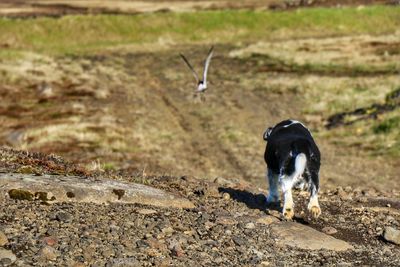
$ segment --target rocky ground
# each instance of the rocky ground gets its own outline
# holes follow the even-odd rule
[[[384,192],[363,188],[348,187],[322,191],[320,198],[322,214],[318,220],[312,219],[306,211],[306,194],[297,192],[295,196],[296,209],[294,222],[284,222],[277,207],[266,207],[264,192],[253,184],[230,181],[219,178],[212,182],[189,177],[140,177],[148,185],[189,200],[194,204],[194,208],[181,209],[177,208],[159,207],[156,200],[152,205],[118,203],[119,199],[106,204],[86,203],[74,200],[55,203],[51,201],[18,199],[2,187],[0,210],[0,261],[3,266],[31,266],[234,266],[322,266],[400,266],[399,230],[400,226],[400,192],[395,190]],[[32,175],[29,170],[35,170],[37,180],[44,175],[66,173],[80,169],[59,158],[2,149],[1,171],[3,176],[11,175],[7,170],[25,175]],[[92,182],[95,188],[96,181],[108,178],[128,182],[139,179],[127,174],[102,174],[81,170],[79,174],[82,180],[97,178]]]

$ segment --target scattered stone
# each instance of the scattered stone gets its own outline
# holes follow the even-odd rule
[[[61,222],[67,223],[72,221],[73,219],[72,215],[66,212],[58,212],[56,215],[56,219]]]
[[[7,244],[8,243],[8,239],[6,235],[1,231],[0,232],[0,245],[1,247]]]
[[[332,237],[316,230],[310,227],[300,224],[292,222],[283,222],[278,224],[273,224],[271,227],[271,231],[272,235],[276,237],[278,242],[293,247],[310,250],[316,250],[323,249],[337,251],[343,251],[354,248],[346,242]]]
[[[173,234],[174,230],[172,227],[166,227],[161,230],[163,234],[166,234],[164,235],[169,236]]]
[[[39,251],[39,257],[46,260],[55,260],[57,257],[56,251],[53,247],[49,246],[43,246]]]
[[[246,244],[246,240],[243,238],[238,236],[234,236],[232,239],[236,245],[241,246]]]
[[[225,192],[224,194],[223,192],[223,199],[225,200],[229,200],[231,198],[230,194]]]
[[[217,217],[216,222],[217,224],[226,225],[233,225],[237,223],[237,221],[236,220],[232,218],[227,216],[222,216],[224,217]]]
[[[56,238],[52,236],[47,236],[49,237],[44,237],[42,240],[42,241],[44,244],[52,247],[56,245],[58,242],[57,238]]]
[[[115,255],[114,250],[110,248],[105,249],[102,253],[102,256],[105,258],[109,258]]]
[[[245,226],[246,229],[254,229],[255,228],[255,224],[251,222],[249,224],[248,222]]]
[[[5,248],[0,248],[0,261],[2,262],[4,261],[9,263],[10,264],[15,262],[17,258],[16,257],[14,253],[12,251],[4,249]]]
[[[277,218],[273,216],[267,215],[262,217],[261,217],[256,220],[256,222],[260,224],[269,225],[275,222],[279,222],[280,220]]]
[[[126,257],[122,258],[115,258],[110,260],[105,266],[120,267],[136,267],[141,266],[141,265],[136,258],[132,257]]]
[[[177,257],[183,257],[185,254],[179,243],[178,243],[176,244],[175,244],[171,250],[171,252],[172,256]]]
[[[148,215],[157,213],[158,212],[152,209],[139,209],[137,212],[137,213],[145,215]]]
[[[400,230],[396,229],[392,227],[389,226],[385,228],[384,233],[383,235],[384,239],[395,244],[400,245]]]
[[[335,228],[327,226],[327,227],[322,228],[322,232],[323,232],[329,235],[332,235],[338,232],[337,231]]]

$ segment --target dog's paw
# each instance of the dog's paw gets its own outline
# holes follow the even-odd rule
[[[292,220],[292,219],[294,216],[294,210],[291,208],[285,208],[283,211],[283,215],[286,220]]]
[[[309,211],[314,218],[317,219],[321,214],[321,210],[319,206],[313,206],[309,208]]]

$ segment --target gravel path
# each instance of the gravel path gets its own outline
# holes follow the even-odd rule
[[[97,204],[76,202],[66,203],[51,203],[38,200],[17,200],[5,195],[0,205],[0,263],[4,266],[91,266],[279,266],[355,266],[361,265],[378,266],[400,266],[400,246],[394,242],[400,226],[400,207],[399,192],[395,191],[386,193],[350,187],[327,190],[321,193],[320,202],[323,213],[319,220],[312,220],[305,209],[307,198],[305,194],[295,193],[296,213],[294,223],[286,223],[274,207],[266,207],[263,193],[243,182],[234,183],[221,179],[211,182],[189,177],[146,177],[149,185],[186,198],[195,204],[195,208],[187,209],[163,208],[138,204]],[[316,237],[344,241],[353,248],[342,251],[311,249]],[[290,232],[290,225],[305,232],[314,231],[315,237],[300,239],[302,233]],[[390,233],[394,239],[385,241]],[[130,179],[121,175],[121,179]],[[304,245],[311,247],[304,250]]]

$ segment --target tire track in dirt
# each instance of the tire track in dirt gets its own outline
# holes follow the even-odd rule
[[[208,152],[208,148],[214,148],[219,155],[220,153],[222,157],[216,156],[215,155],[210,159],[213,161],[217,159],[221,160],[223,157],[235,171],[239,172],[240,176],[245,179],[249,179],[244,167],[242,167],[240,163],[230,151],[215,137],[215,133],[210,131],[203,131],[197,130],[202,133],[197,137],[202,137],[200,142],[191,142],[191,146],[195,152],[200,155],[204,155],[203,149],[201,144],[206,144],[207,150],[206,154],[212,154]],[[195,116],[185,117],[183,112],[173,103],[169,97],[164,94],[161,94],[161,98],[165,105],[169,110],[170,112],[178,122],[180,126],[185,132],[186,134],[191,135],[196,130],[192,127],[194,124],[196,129],[201,128],[204,121]]]

